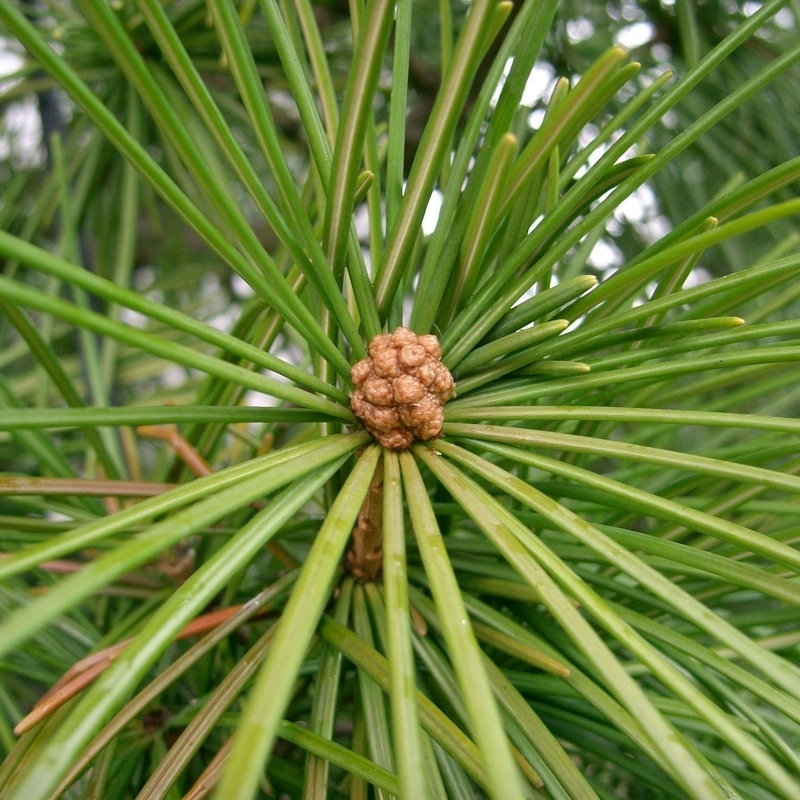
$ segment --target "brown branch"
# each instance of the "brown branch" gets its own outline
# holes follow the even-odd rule
[[[15,735],[20,735],[33,727],[90,684],[123,652],[133,639],[131,637],[90,655],[75,663],[39,700],[29,714],[20,721],[14,729]],[[179,640],[212,630],[239,611],[244,606],[239,604],[205,614],[196,618],[189,623],[175,636],[175,640]],[[262,615],[271,611],[270,606],[266,606],[257,613]]]
[[[380,574],[382,565],[383,505],[383,459],[378,462],[368,493],[363,502],[352,536],[352,544],[347,556],[347,567],[357,579],[365,582],[377,579]]]
[[[0,482],[0,495],[46,495],[57,496],[64,495],[114,497],[146,497],[155,496],[174,488],[175,484],[95,479],[20,477],[1,477]]]
[[[210,795],[219,779],[221,775],[227,759],[228,754],[232,745],[232,737],[225,741],[188,792],[181,800],[203,800]]]
[[[173,425],[148,425],[136,427],[136,431],[140,436],[164,440],[170,445],[179,457],[197,477],[205,477],[213,472],[211,466],[185,438],[178,433],[177,428]]]
[[[136,428],[138,434],[145,437],[164,440],[173,448],[178,456],[191,471],[198,477],[204,477],[214,472],[210,465],[186,439],[180,435],[174,425],[164,425],[160,426],[140,426]],[[297,562],[277,543],[269,542],[267,547],[283,564],[291,569],[297,566]],[[259,450],[259,456],[262,448],[268,453],[274,440],[271,434],[266,434]],[[259,509],[263,508],[263,504],[255,502],[249,506]]]

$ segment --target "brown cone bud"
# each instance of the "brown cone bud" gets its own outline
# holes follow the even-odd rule
[[[361,387],[366,379],[373,374],[373,368],[370,359],[366,358],[356,363],[351,369],[351,379],[355,387]]]
[[[429,388],[435,379],[438,372],[437,368],[438,363],[429,359],[416,369],[416,376],[423,385]]]
[[[422,346],[433,359],[440,360],[441,356],[440,346],[437,337],[431,334],[418,337],[418,344]]]
[[[397,408],[389,408],[373,406],[364,410],[369,412],[371,423],[376,430],[387,433],[392,431],[400,425],[400,418]]]
[[[440,359],[441,353],[437,337],[430,335],[418,336],[404,327],[400,327],[391,334],[381,334],[373,338],[368,349],[370,357],[355,364],[351,371],[351,378],[356,389],[351,398],[351,409],[362,421],[366,430],[384,447],[395,450],[407,449],[415,439],[429,440],[441,435],[443,420],[442,404],[455,395],[453,378]]]
[[[402,405],[406,405],[419,402],[426,392],[426,387],[416,378],[407,374],[402,374],[393,382],[394,396],[395,402]]]
[[[374,405],[381,406],[391,406],[394,402],[393,388],[390,380],[371,375],[364,383],[362,388],[367,400]]]
[[[406,368],[413,368],[421,366],[429,357],[424,348],[416,344],[406,344],[399,352],[398,356],[401,365]]]
[[[413,429],[416,438],[423,440],[428,440],[437,437],[441,431],[443,423],[443,412],[440,406],[434,410],[430,419],[426,419],[422,424]]]
[[[398,351],[392,347],[387,348],[377,351],[372,361],[372,367],[377,375],[384,378],[396,378],[402,375],[398,357]],[[369,362],[369,358],[365,361]]]
[[[391,345],[391,335],[387,334],[375,335],[368,348],[370,357],[374,358],[375,354]]]
[[[449,398],[453,392],[454,384],[452,376],[447,368],[440,364],[435,378],[430,387],[431,391],[439,395]]]
[[[400,349],[406,345],[416,345],[418,338],[413,332],[406,328],[402,327],[398,327],[392,335],[391,333],[391,345],[397,349]]]

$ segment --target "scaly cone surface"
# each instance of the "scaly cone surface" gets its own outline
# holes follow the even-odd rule
[[[351,368],[351,376],[355,389],[350,402],[352,410],[362,421],[366,430],[384,447],[394,450],[407,449],[415,439],[429,440],[441,435],[443,420],[442,405],[455,394],[454,382],[450,372],[441,361],[441,353],[437,337],[431,334],[419,336],[406,328],[400,327],[390,334],[381,334],[374,337],[369,346],[369,357],[358,362]]]

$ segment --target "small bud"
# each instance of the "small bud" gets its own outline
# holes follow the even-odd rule
[[[437,363],[429,359],[416,369],[416,376],[423,385],[427,387],[430,387],[435,379],[438,372],[437,367]]]
[[[423,347],[428,355],[433,359],[440,360],[441,354],[440,345],[436,336],[428,334],[423,336],[418,337],[418,344]]]
[[[372,375],[364,383],[362,388],[368,401],[373,404],[379,406],[391,406],[394,402],[394,398],[392,384],[389,380]]]
[[[401,417],[404,423],[410,428],[415,428],[422,425],[427,421],[433,418],[436,410],[441,408],[436,398],[430,394],[426,394],[418,403],[406,406],[400,409]]]
[[[384,378],[395,378],[401,376],[401,368],[398,358],[398,351],[392,347],[388,347],[378,351],[372,359],[375,374]]]
[[[416,344],[407,344],[402,347],[398,356],[400,363],[403,367],[420,367],[429,357],[424,348]]]
[[[431,390],[437,394],[449,397],[453,391],[454,385],[453,379],[449,371],[444,365],[440,365],[435,378],[431,386]]]
[[[406,429],[402,428],[397,428],[387,433],[382,437],[377,437],[382,446],[392,450],[403,450],[408,448],[414,441],[414,434]]]
[[[432,419],[426,421],[421,425],[414,429],[415,436],[422,440],[429,440],[437,437],[441,432],[443,421],[443,413],[440,407]]]
[[[391,336],[391,345],[398,349],[410,344],[417,344],[417,337],[413,332],[406,328],[402,327],[398,327],[395,332]]]
[[[426,392],[426,387],[416,378],[407,374],[402,374],[393,383],[395,402],[399,404],[411,404],[419,402]]]
[[[391,334],[381,334],[373,338],[368,348],[370,357],[355,364],[351,371],[351,378],[356,389],[351,398],[351,409],[362,421],[366,430],[375,437],[382,446],[395,450],[407,449],[415,439],[429,440],[441,435],[443,420],[442,405],[455,394],[452,376],[440,360],[441,352],[437,338],[432,335],[418,336],[406,328],[400,327]]]
[[[370,357],[374,358],[376,353],[390,345],[391,341],[391,335],[387,334],[381,334],[374,337],[369,346],[369,351]]]
[[[397,408],[373,407],[370,410],[370,423],[376,429],[382,432],[389,432],[396,428],[400,425],[400,418]]]
[[[360,418],[363,419],[367,413],[366,409],[367,403],[362,390],[357,390],[351,397],[350,403],[353,413]]]
[[[366,358],[356,363],[351,369],[351,379],[355,387],[360,387],[364,382],[373,372],[373,366],[370,359]]]

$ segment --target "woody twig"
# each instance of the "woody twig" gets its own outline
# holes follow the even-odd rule
[[[372,581],[379,577],[382,565],[383,503],[383,459],[378,462],[367,496],[364,500],[353,531],[352,544],[347,555],[347,564],[354,577],[361,581]]]

